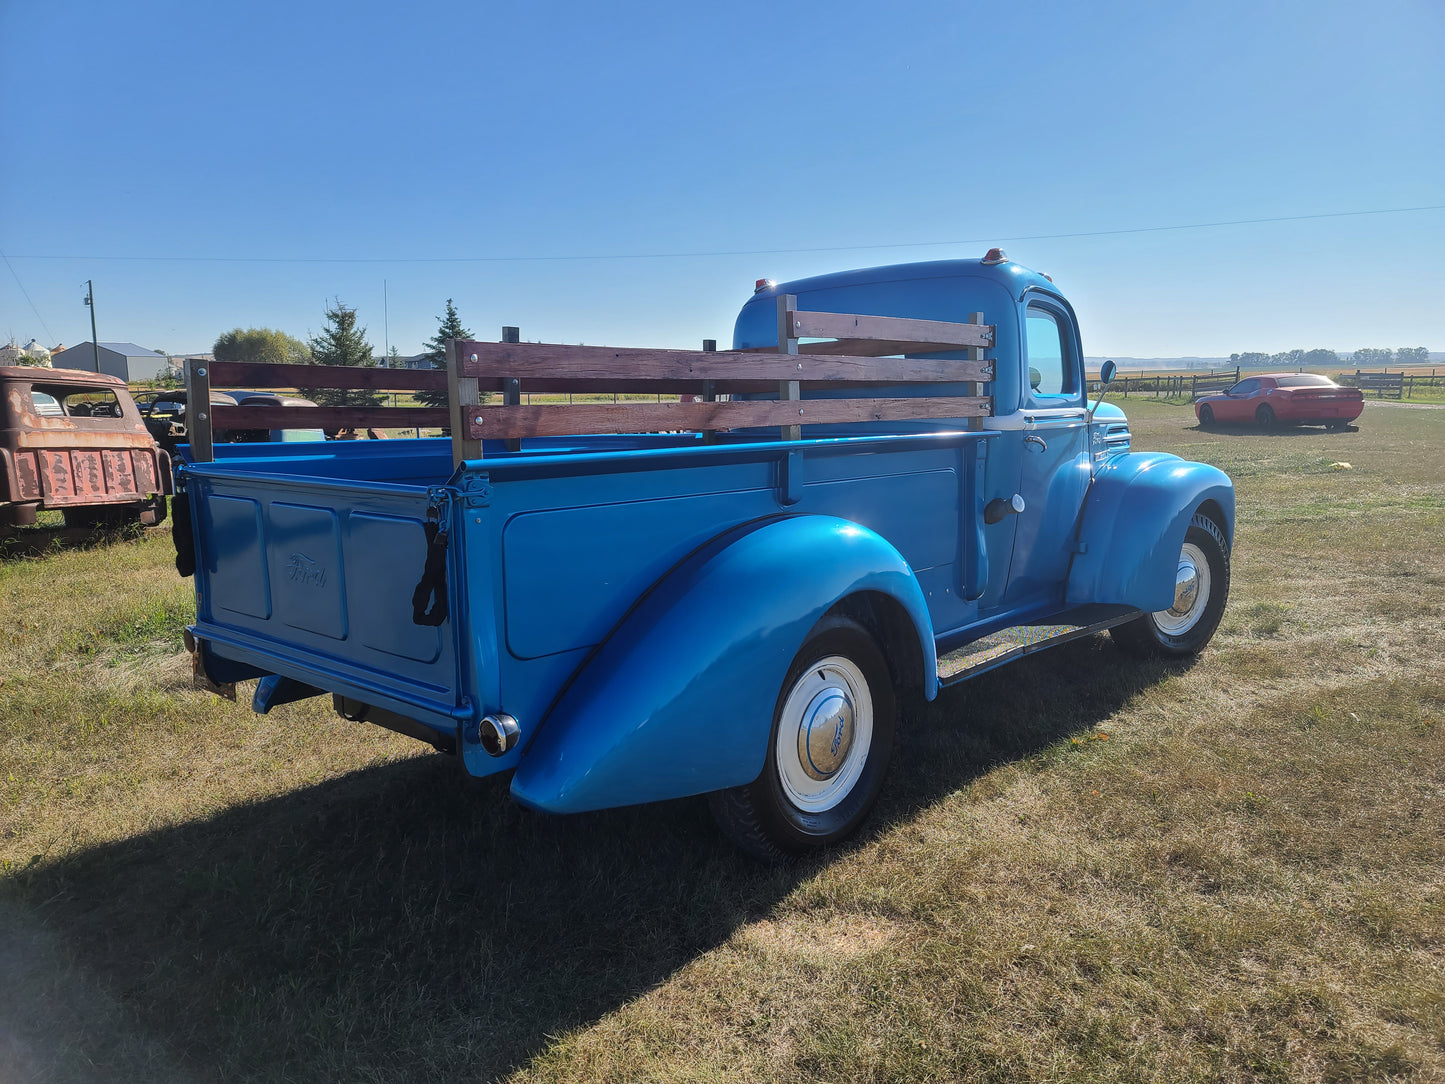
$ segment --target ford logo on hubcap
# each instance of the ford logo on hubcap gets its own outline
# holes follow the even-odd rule
[[[827,780],[840,769],[851,747],[854,730],[854,711],[845,691],[837,688],[828,688],[817,694],[804,713],[798,736],[799,761],[807,775],[816,780]]]

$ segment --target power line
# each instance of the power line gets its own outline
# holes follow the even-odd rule
[[[1073,239],[1177,231],[1394,214],[1406,214],[1445,210],[1445,204],[1410,207],[1362,210],[1072,232],[1023,235],[1004,235],[940,241],[900,242],[793,248],[637,253],[585,254],[538,256],[374,257],[249,257],[203,256],[81,255],[17,255],[16,259],[199,263],[276,264],[461,264],[563,262],[675,259],[804,254],[892,249],[961,246],[1039,240]]]
[[[58,341],[45,323],[29,294],[4,252],[0,250],[0,256],[5,262],[26,300],[35,314],[49,340],[53,343]]]

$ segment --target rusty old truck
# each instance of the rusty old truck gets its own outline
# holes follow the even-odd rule
[[[170,458],[151,436],[125,384],[117,378],[85,371],[24,366],[0,366],[0,528],[34,525],[41,510],[60,510],[68,527],[119,526],[136,522],[152,526],[166,519],[168,494],[173,488]]]

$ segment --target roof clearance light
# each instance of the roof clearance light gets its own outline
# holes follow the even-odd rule
[[[1000,248],[990,248],[982,260],[982,264],[987,265],[996,265],[1007,261],[1006,253]]]
[[[758,278],[755,283],[755,293],[760,292],[775,285],[775,281],[767,278]]]

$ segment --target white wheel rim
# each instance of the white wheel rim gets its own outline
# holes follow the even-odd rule
[[[857,665],[843,656],[829,656],[818,661],[799,677],[785,699],[780,715],[775,750],[781,786],[787,799],[802,812],[819,813],[835,808],[854,788],[867,761],[873,730],[873,702],[867,680]]]
[[[1157,628],[1166,635],[1179,636],[1189,632],[1200,620],[1208,604],[1211,586],[1211,575],[1208,561],[1203,551],[1195,543],[1185,542],[1177,564],[1174,603],[1170,608],[1153,613],[1152,618]]]

